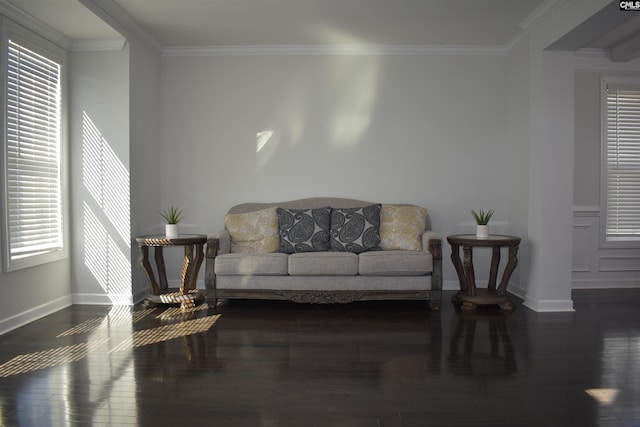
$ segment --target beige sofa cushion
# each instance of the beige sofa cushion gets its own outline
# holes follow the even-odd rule
[[[225,227],[229,232],[231,237],[231,252],[236,253],[272,253],[278,250],[280,241],[278,231],[278,218],[276,207],[273,207],[252,212],[233,214],[227,214],[224,219]]]
[[[216,275],[286,275],[288,271],[287,254],[280,253],[248,254],[230,253],[220,255],[216,257],[214,271]]]
[[[418,251],[423,250],[421,236],[425,232],[427,217],[427,209],[422,207],[412,206],[404,206],[382,205],[380,216],[380,247],[384,250],[403,250]]]
[[[357,275],[358,271],[358,255],[348,252],[336,252],[331,251],[327,252],[316,252],[298,253],[289,255],[288,266],[290,275],[320,275],[324,276],[329,275]]]
[[[382,276],[410,276],[431,274],[433,267],[433,262],[431,254],[425,251],[373,251],[359,254],[358,271],[360,275]]]

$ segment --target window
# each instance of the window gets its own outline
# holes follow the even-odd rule
[[[60,259],[67,257],[64,241],[63,212],[63,193],[62,82],[63,58],[54,46],[48,46],[45,42],[6,21],[3,26],[2,62],[3,90],[3,154],[4,170],[2,194],[3,236],[3,267],[6,272]]]
[[[640,241],[640,83],[620,82],[609,81],[604,83],[605,97],[605,103],[603,157],[605,167],[603,177],[603,193],[606,206],[605,233],[607,241],[620,241],[629,240]]]

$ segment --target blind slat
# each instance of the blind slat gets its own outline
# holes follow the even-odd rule
[[[607,182],[606,189],[607,195],[606,199],[607,205],[606,232],[607,236],[640,236],[640,86],[626,85],[607,85],[606,144],[607,167],[606,176]]]
[[[61,68],[59,64],[9,40],[7,80],[7,136],[6,161],[8,209],[7,208],[10,254],[11,261],[25,257],[62,249],[61,169],[60,158],[61,136],[61,87],[60,82]]]

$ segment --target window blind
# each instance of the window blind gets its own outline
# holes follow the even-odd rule
[[[606,110],[606,201],[607,205],[606,214],[606,231],[607,237],[640,237],[640,85],[607,84]]]
[[[61,65],[10,40],[8,46],[6,106],[6,180],[7,214],[10,261],[62,249],[63,243],[61,169]]]

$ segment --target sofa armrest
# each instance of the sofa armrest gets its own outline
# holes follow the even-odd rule
[[[423,235],[422,242],[423,240],[423,248],[428,248],[428,249],[432,256],[433,264],[433,268],[431,280],[431,308],[435,310],[439,309],[442,296],[442,240],[440,235],[432,231],[426,231]]]
[[[228,231],[224,230],[219,232],[208,235],[206,247],[205,268],[205,285],[207,296],[207,300],[212,307],[215,307],[217,302],[216,293],[215,260],[216,256],[221,254],[230,252],[230,236]]]
[[[432,240],[436,240],[441,242],[441,235],[433,231],[428,230],[427,229],[422,236],[422,240],[423,248],[427,249],[428,247],[429,249]]]
[[[218,250],[217,255],[229,253],[231,252],[231,240],[229,232],[225,229],[226,230],[221,230],[214,233],[208,234],[208,239],[218,239]]]

